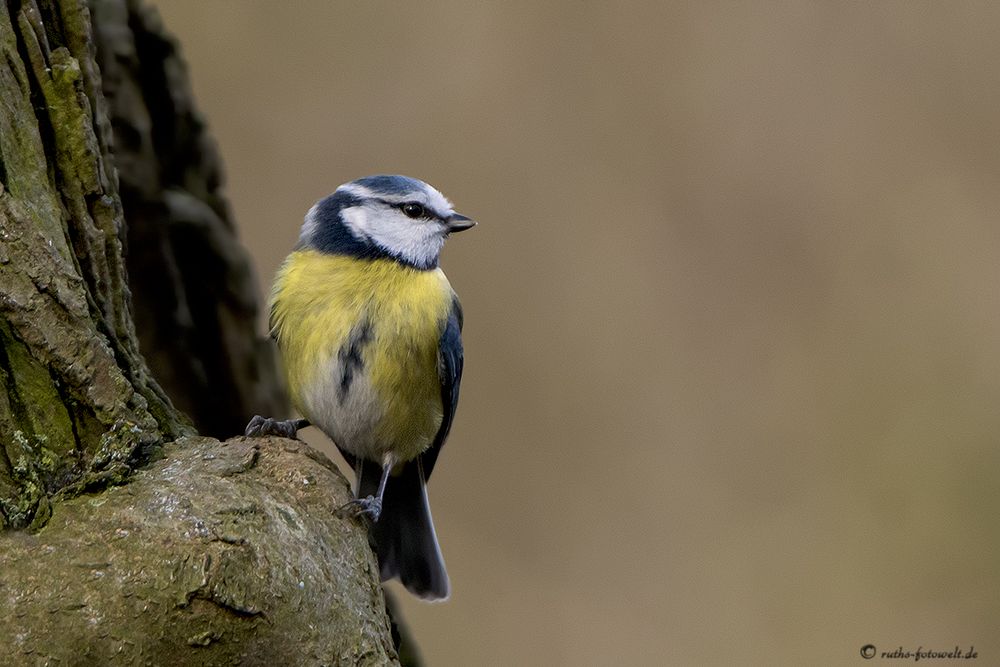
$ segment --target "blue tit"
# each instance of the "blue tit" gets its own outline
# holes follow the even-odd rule
[[[477,223],[454,211],[450,202],[436,189],[419,180],[394,174],[364,177],[340,186],[334,193],[315,204],[306,215],[297,246],[279,270],[272,291],[270,325],[282,357],[292,402],[304,419],[281,422],[255,417],[248,427],[248,435],[272,433],[293,437],[299,428],[314,424],[333,441],[357,475],[354,510],[369,517],[383,582],[396,576],[415,595],[430,600],[447,598],[450,586],[430,514],[426,485],[455,416],[463,367],[462,308],[438,261],[448,235],[471,228]]]

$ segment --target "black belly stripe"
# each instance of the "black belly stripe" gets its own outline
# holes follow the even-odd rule
[[[341,374],[338,389],[338,402],[343,405],[354,379],[364,368],[362,353],[364,346],[372,339],[372,328],[367,320],[362,320],[352,329],[348,339],[338,352],[338,357]]]

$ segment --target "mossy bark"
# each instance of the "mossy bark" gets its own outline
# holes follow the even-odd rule
[[[45,3],[11,1],[0,15],[0,159],[0,313],[5,323],[0,327],[1,363],[6,389],[5,400],[0,400],[0,522],[9,527],[27,527],[46,504],[42,499],[72,484],[89,486],[96,480],[120,480],[153,448],[186,432],[188,426],[151,376],[141,355],[129,310],[129,289],[122,257],[124,222],[110,150],[111,142],[86,6],[73,0]]]
[[[233,435],[255,411],[280,416],[286,408],[269,346],[254,332],[258,306],[249,262],[238,242],[222,194],[217,157],[193,105],[182,62],[155,15],[136,0],[8,0],[0,18],[0,377],[0,561],[0,648],[4,664],[385,664],[399,661],[378,573],[362,524],[332,511],[349,499],[348,483],[327,460],[296,440],[221,441],[193,434]]]

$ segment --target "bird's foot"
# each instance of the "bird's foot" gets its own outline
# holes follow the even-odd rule
[[[378,521],[382,508],[382,499],[370,495],[364,498],[356,498],[341,506],[338,511],[347,513],[356,517],[364,515],[368,517],[373,523]]]
[[[302,419],[278,420],[257,415],[251,419],[246,428],[244,435],[250,437],[260,437],[272,435],[293,439],[297,439],[297,431],[309,425],[308,420]]]

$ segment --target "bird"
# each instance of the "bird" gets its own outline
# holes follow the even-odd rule
[[[356,473],[355,497],[348,505],[355,515],[368,518],[382,581],[398,577],[406,589],[424,600],[443,600],[450,595],[450,584],[432,520],[426,486],[454,420],[464,365],[462,305],[438,263],[441,251],[449,235],[470,229],[478,223],[456,211],[441,192],[421,180],[401,175],[372,175],[346,183],[318,202],[306,214],[298,242],[277,273],[270,298],[270,331],[282,359],[292,404],[303,418],[284,420],[253,416],[245,434],[296,437],[299,429],[314,425],[330,438]]]

